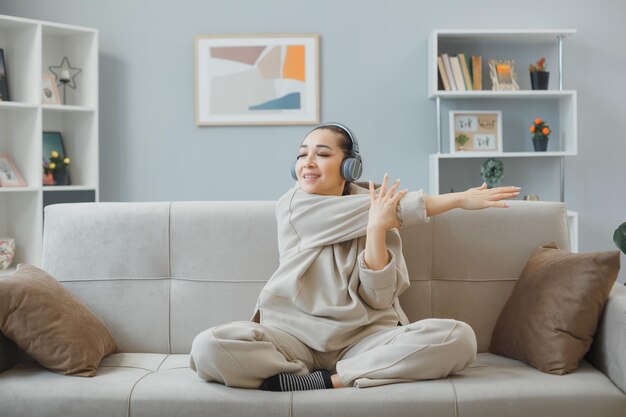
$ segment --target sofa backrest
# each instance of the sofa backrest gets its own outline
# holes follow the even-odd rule
[[[195,334],[226,321],[250,320],[259,292],[278,266],[276,224],[273,201],[217,201],[213,202],[175,202],[79,203],[51,205],[45,208],[42,267],[61,282],[90,308],[108,327],[123,352],[188,353]],[[430,223],[407,226],[401,229],[404,254],[412,281],[411,286],[401,297],[401,304],[411,321],[432,317],[454,318],[469,323],[477,333],[479,353],[486,351],[497,318],[528,258],[540,244],[553,240],[563,249],[570,250],[565,204],[556,202],[509,201],[509,209],[462,210],[457,209],[432,217]]]

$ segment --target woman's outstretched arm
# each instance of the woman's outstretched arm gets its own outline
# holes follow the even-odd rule
[[[424,203],[426,207],[426,212],[429,217],[448,211],[455,208],[461,208],[469,210],[474,210],[495,207],[505,208],[509,207],[507,203],[500,200],[517,196],[521,188],[511,186],[488,189],[485,182],[480,187],[470,188],[469,190],[462,192],[451,193],[433,196],[424,196]]]

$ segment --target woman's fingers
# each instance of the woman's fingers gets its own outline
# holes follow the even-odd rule
[[[379,196],[384,196],[386,191],[387,186],[386,188],[388,178],[388,174],[386,172],[383,178],[382,184],[380,188],[380,191]]]
[[[404,189],[402,190],[401,190],[394,195],[391,200],[395,203],[397,201],[404,195],[408,192],[408,189]]]
[[[397,179],[387,192],[387,196],[388,198],[392,198],[396,189],[398,188],[400,183],[400,179]]]
[[[369,183],[369,187],[370,195],[372,201],[375,200],[375,193],[373,183],[370,179]]]

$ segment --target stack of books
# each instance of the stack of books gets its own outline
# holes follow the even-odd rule
[[[482,90],[482,61],[481,56],[473,56],[469,59],[465,54],[461,53],[454,56],[445,53],[438,56],[437,60],[440,84],[447,91],[457,91]]]

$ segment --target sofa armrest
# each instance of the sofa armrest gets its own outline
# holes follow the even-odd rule
[[[587,361],[608,376],[611,380],[622,392],[626,393],[626,351],[623,346],[626,346],[626,286],[618,282],[613,287],[608,300],[604,308],[593,343],[586,357]]]
[[[18,355],[18,348],[16,344],[11,340],[6,337],[1,331],[0,333],[0,373],[11,368],[19,362]]]

